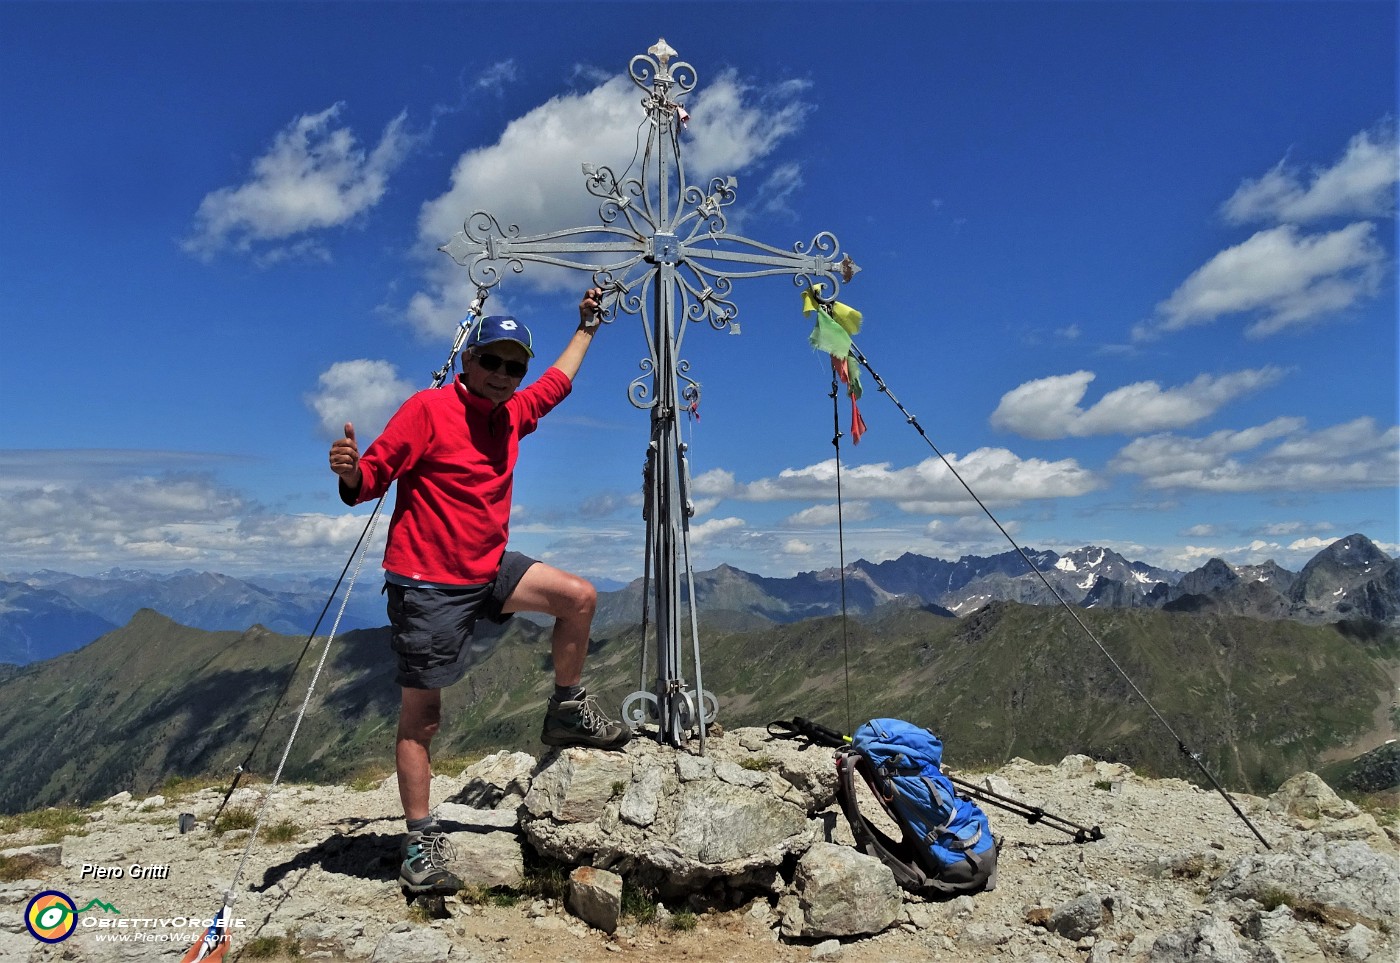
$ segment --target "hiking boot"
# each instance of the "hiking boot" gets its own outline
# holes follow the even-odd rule
[[[416,895],[428,894],[439,895],[452,895],[463,888],[463,881],[447,868],[447,862],[456,857],[446,834],[437,827],[424,832],[409,832],[403,847],[403,860],[400,871],[400,882],[405,894]]]
[[[571,746],[604,749],[620,749],[631,739],[631,729],[607,718],[599,708],[595,699],[584,694],[579,699],[560,702],[550,699],[541,734],[541,740],[545,745],[563,747]]]

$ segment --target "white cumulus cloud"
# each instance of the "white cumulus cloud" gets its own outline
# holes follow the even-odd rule
[[[746,524],[743,519],[735,517],[725,517],[727,518],[711,519],[691,526],[689,530],[692,545],[698,545],[710,540],[726,532],[741,528]]]
[[[0,556],[12,570],[49,568],[86,573],[115,566],[170,570],[187,567],[230,573],[318,570],[353,546],[364,527],[364,516],[346,511],[333,514],[279,513],[218,482],[210,469],[226,467],[234,460],[225,456],[167,452],[74,450],[35,452],[0,452]],[[369,550],[371,558],[382,551],[383,525]]]
[[[327,438],[340,438],[346,421],[354,424],[357,440],[362,450],[380,433],[391,415],[416,389],[415,385],[399,377],[396,367],[387,361],[360,359],[335,363],[318,377],[317,390],[304,396],[306,403],[316,414],[320,432]]]
[[[1024,459],[1003,448],[983,448],[962,457],[949,455],[949,462],[984,502],[1004,504],[1034,499],[1075,497],[1097,489],[1101,482],[1071,458],[1053,462],[1040,459]],[[934,457],[904,468],[893,468],[889,462],[842,467],[842,484],[845,497],[864,502],[889,502],[907,513],[963,515],[980,511],[943,461]],[[745,501],[766,502],[789,500],[827,501],[834,495],[837,465],[833,458],[803,468],[785,469],[776,476],[733,485],[726,496]]]
[[[1303,234],[1293,225],[1285,225],[1257,232],[1247,240],[1220,253],[1188,277],[1168,298],[1158,305],[1155,319],[1136,326],[1133,337],[1140,340],[1212,322],[1224,316],[1245,315],[1255,318],[1245,331],[1250,337],[1262,337],[1318,322],[1376,294],[1387,256],[1376,239],[1374,224],[1362,221],[1325,234]]]
[[[277,133],[270,148],[252,163],[248,179],[240,185],[220,188],[204,197],[196,213],[194,233],[181,243],[186,252],[207,260],[226,249],[256,253],[265,264],[290,257],[328,258],[318,240],[303,235],[348,223],[377,205],[385,194],[389,177],[406,158],[412,142],[405,113],[401,113],[387,125],[375,147],[365,151],[349,127],[336,126],[345,104],[338,103],[318,113],[300,116]]]
[[[991,425],[1029,438],[1042,439],[1155,431],[1188,426],[1209,417],[1233,399],[1276,383],[1285,373],[1278,367],[1264,367],[1215,376],[1203,374],[1184,385],[1164,389],[1155,381],[1139,382],[1114,389],[1086,410],[1080,404],[1096,374],[1085,370],[1026,382],[1005,394],[991,416]]]
[[[1283,160],[1261,177],[1244,181],[1222,207],[1222,214],[1232,223],[1266,222],[1283,223],[1303,223],[1336,216],[1358,217],[1393,217],[1395,213],[1395,186],[1400,175],[1400,153],[1397,149],[1396,127],[1392,122],[1355,135],[1348,144],[1342,157],[1331,167],[1313,170],[1305,174]]]
[[[794,513],[784,520],[783,524],[794,528],[831,526],[843,522],[865,521],[874,516],[869,502],[851,501],[839,506],[835,504],[817,504]]]
[[[1264,425],[1238,431],[1222,430],[1198,439],[1164,433],[1137,439],[1123,448],[1110,463],[1111,470],[1141,476],[1143,485],[1155,489],[1180,489],[1212,492],[1333,491],[1393,487],[1400,476],[1400,427],[1382,428],[1371,418],[1365,417],[1312,432],[1306,431],[1302,418],[1279,418]]]

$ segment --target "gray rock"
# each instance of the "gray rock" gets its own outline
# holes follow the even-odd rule
[[[1318,776],[1311,772],[1302,772],[1289,779],[1269,798],[1268,810],[1290,817],[1298,828],[1317,831],[1332,839],[1380,840],[1385,835],[1372,815],[1360,811],[1355,804],[1342,799]]]
[[[1384,855],[1358,841],[1333,842],[1314,834],[1301,849],[1246,856],[1236,862],[1212,888],[1212,899],[1253,899],[1262,903],[1275,901],[1280,895],[1295,908],[1305,906],[1333,921],[1347,925],[1360,921],[1379,927],[1381,921],[1393,919],[1395,909],[1394,894],[1400,890],[1400,868],[1393,857]]]
[[[504,750],[487,756],[465,769],[461,775],[465,786],[453,797],[453,801],[476,808],[513,809],[521,803],[530,788],[536,760],[527,753]]]
[[[491,832],[496,831],[514,834],[518,831],[518,817],[513,811],[500,809],[478,808],[463,804],[445,801],[434,808],[433,813],[447,831],[469,830],[476,832]]]
[[[963,940],[974,945],[987,948],[1000,947],[1010,942],[1013,935],[1012,929],[1003,922],[974,922],[967,925],[962,934]]]
[[[765,773],[758,771],[744,768],[729,760],[717,760],[714,766],[714,775],[721,780],[732,785],[753,788],[767,784],[767,777]]]
[[[1271,911],[1250,913],[1240,928],[1243,935],[1266,944],[1290,963],[1325,963],[1326,956],[1295,918],[1289,906],[1280,906]]]
[[[1368,960],[1372,953],[1373,944],[1377,935],[1372,929],[1358,923],[1349,929],[1337,940],[1338,947],[1343,957],[1349,960],[1362,961]]]
[[[561,751],[535,775],[529,791],[524,798],[524,807],[533,816],[547,816],[559,823],[582,823],[598,819],[612,799],[623,791],[632,778],[632,761],[627,755],[587,749],[570,748]]]
[[[624,794],[619,810],[619,816],[624,821],[641,828],[649,827],[655,821],[663,794],[666,790],[668,782],[674,785],[675,779],[670,773],[657,766],[647,766],[635,771],[633,780]]]
[[[686,782],[710,778],[714,771],[714,760],[709,757],[693,756],[682,752],[676,758],[676,770],[681,781]]]
[[[843,948],[839,940],[829,939],[815,945],[811,950],[810,959],[815,960],[831,960],[838,959],[842,956]]]
[[[761,751],[761,755],[767,756],[772,762],[771,774],[784,780],[802,797],[809,813],[819,812],[836,804],[836,772],[833,762],[833,752],[830,748],[813,746],[802,748],[792,740],[771,740]]]
[[[1300,820],[1315,821],[1325,818],[1344,818],[1354,815],[1357,811],[1355,805],[1343,800],[1316,774],[1304,771],[1288,779],[1269,797],[1268,806],[1269,811],[1288,815]]]
[[[1119,944],[1112,940],[1096,940],[1089,951],[1086,963],[1112,963],[1117,957]]]
[[[1106,912],[1102,896],[1090,893],[1056,907],[1051,914],[1047,924],[1049,929],[1070,940],[1079,940],[1094,933],[1112,917]]]
[[[12,848],[0,851],[0,858],[26,860],[35,865],[40,865],[57,867],[62,864],[63,846],[55,843]]]
[[[676,810],[676,825],[673,843],[679,852],[703,864],[743,863],[759,854],[785,855],[791,841],[800,838],[805,841],[808,835],[806,813],[767,794],[717,781],[698,781],[682,787]]]
[[[887,929],[899,916],[902,904],[902,892],[888,867],[878,860],[848,848],[825,843],[815,843],[798,862],[792,885],[798,900],[799,921],[796,927],[802,937],[834,937],[873,934]],[[789,917],[784,918],[784,931],[791,929]]]
[[[568,909],[575,915],[593,927],[607,933],[612,933],[616,930],[620,916],[623,882],[621,877],[608,871],[589,867],[578,867],[570,874],[569,882]]]
[[[417,927],[401,930],[395,929],[387,933],[378,941],[371,958],[371,963],[440,963],[450,958],[456,961],[463,961],[469,958],[464,955],[454,954],[454,947],[444,934],[435,929],[427,927]]]
[[[489,888],[498,887],[521,888],[525,877],[524,855],[520,839],[512,832],[461,832],[449,834],[456,856],[449,863],[449,868],[467,885]]]
[[[27,931],[21,922],[19,931],[12,931],[8,925],[0,929],[0,959],[18,961],[29,960],[31,951],[41,946]]]
[[[1225,921],[1212,917],[1207,917],[1160,936],[1152,945],[1147,958],[1148,963],[1288,963],[1266,944],[1248,940],[1242,943],[1233,928]]]

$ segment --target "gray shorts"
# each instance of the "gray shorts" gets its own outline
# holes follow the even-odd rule
[[[469,639],[478,620],[483,618],[498,624],[508,621],[514,613],[503,613],[502,608],[525,573],[537,560],[516,552],[508,551],[504,554],[495,581],[486,584],[449,589],[409,587],[386,582],[387,608],[392,631],[390,644],[397,657],[396,682],[403,687],[419,689],[442,689],[459,681],[466,672]]]

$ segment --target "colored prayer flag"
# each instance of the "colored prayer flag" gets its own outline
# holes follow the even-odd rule
[[[840,302],[822,303],[819,298],[823,286],[817,285],[802,292],[804,315],[816,315],[808,343],[815,349],[830,355],[834,375],[846,386],[848,395],[851,399],[851,438],[856,445],[867,429],[856,403],[863,393],[858,368],[853,350],[852,336],[860,331],[863,318],[861,312]]]

